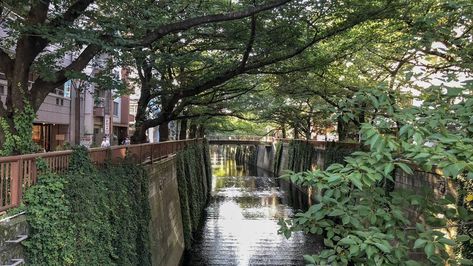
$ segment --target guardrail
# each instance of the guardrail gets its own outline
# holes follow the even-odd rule
[[[0,157],[0,211],[4,211],[18,206],[21,202],[23,194],[27,188],[36,183],[38,174],[36,166],[36,160],[41,157],[48,165],[51,171],[58,173],[63,173],[67,170],[72,150],[62,151],[3,157]],[[108,159],[114,162],[120,161],[127,156],[139,163],[145,163],[154,161],[173,154],[183,149],[190,144],[201,142],[203,139],[186,140],[171,141],[159,143],[154,143],[138,144],[122,146],[114,146],[107,148],[93,148],[89,149],[89,155],[93,163],[99,166],[104,164]]]
[[[271,136],[254,136],[234,135],[224,136],[220,135],[216,135],[214,136],[206,136],[207,139],[216,140],[229,140],[236,141],[240,140],[245,141],[272,141],[275,139]]]
[[[317,149],[324,150],[330,147],[337,147],[343,149],[356,149],[360,147],[360,143],[347,142],[327,141],[308,140],[302,139],[293,139],[281,138],[277,138],[273,141],[278,142],[289,143],[294,140],[297,140],[309,143],[310,144],[315,148]]]

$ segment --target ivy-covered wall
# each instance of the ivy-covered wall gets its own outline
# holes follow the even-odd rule
[[[288,146],[288,170],[292,171],[297,172],[305,171],[311,169],[312,162],[314,153],[314,149],[312,145],[306,141],[300,140],[291,140]]]
[[[314,164],[318,168],[325,169],[334,163],[339,163],[344,164],[344,158],[356,150],[356,149],[344,147],[344,145],[339,143],[327,143],[326,149],[317,149],[309,142],[302,140],[292,140],[288,146],[288,170],[299,172],[310,170]],[[276,159],[281,155],[282,151],[276,151]]]
[[[193,235],[198,229],[201,224],[203,212],[206,206],[211,190],[211,178],[212,178],[208,143],[205,142],[201,144],[194,144],[190,145],[184,150],[178,153],[176,157],[177,171],[178,187],[180,199],[181,210],[185,247],[188,250],[192,247]]]
[[[256,166],[258,163],[258,157],[259,147],[255,145],[238,145],[236,148],[235,157],[237,165],[241,165],[248,164],[246,165]]]
[[[28,190],[25,196],[27,207],[27,219],[30,226],[29,238],[25,244],[28,264],[33,265],[151,265],[149,246],[149,235],[148,228],[150,217],[148,198],[148,177],[143,168],[126,160],[119,164],[106,164],[102,169],[97,169],[91,162],[85,148],[79,148],[74,151],[68,172],[62,175],[52,173],[42,166],[38,184]]]

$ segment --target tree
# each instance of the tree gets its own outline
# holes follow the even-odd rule
[[[114,53],[119,49],[149,45],[171,34],[209,23],[239,19],[284,5],[290,0],[281,0],[251,7],[226,8],[225,13],[205,14],[193,17],[192,12],[181,14],[179,10],[170,10],[159,3],[144,1],[128,1],[124,3],[114,0],[97,2],[93,0],[59,1],[38,1],[7,1],[1,5],[2,28],[7,30],[7,37],[1,40],[0,59],[0,71],[4,73],[8,82],[6,102],[0,105],[0,115],[2,119],[2,127],[0,131],[0,143],[16,142],[15,138],[9,138],[5,136],[18,136],[18,128],[31,126],[34,115],[48,94],[68,80],[74,78],[88,65],[95,56],[101,53]],[[71,53],[75,56],[72,62],[65,67],[60,64],[64,56]],[[14,153],[28,152],[28,150],[15,150]],[[14,11],[5,17],[4,12]],[[27,117],[25,121],[19,117]]]
[[[189,32],[190,35],[175,36],[175,40],[183,41],[183,46],[175,45],[178,41],[170,42],[174,49],[163,51],[150,50],[156,53],[150,57],[141,58],[140,64],[146,64],[140,69],[148,69],[148,79],[143,79],[145,73],[140,74],[142,94],[139,103],[135,135],[131,138],[135,142],[141,142],[145,140],[145,132],[148,128],[160,125],[174,119],[191,101],[185,99],[198,97],[219,89],[224,88],[224,84],[237,77],[256,73],[266,67],[304,55],[305,51],[309,48],[314,47],[319,43],[368,20],[375,20],[396,15],[393,11],[394,7],[400,7],[395,3],[390,3],[379,2],[362,5],[351,6],[346,3],[339,3],[334,5],[327,3],[319,7],[309,8],[306,3],[295,3],[282,10],[274,11],[275,14],[259,14],[252,17],[250,21],[245,22],[239,21],[225,24],[213,29],[211,24],[206,32]],[[160,103],[159,112],[147,117],[150,103]],[[143,86],[143,84],[152,84],[153,74],[153,68],[156,75],[155,79],[161,80],[166,79],[165,85],[154,82],[155,86]],[[173,62],[164,67],[159,67],[160,58],[166,58],[167,62]],[[247,32],[246,38],[240,38],[242,32]],[[174,64],[180,61],[184,57],[184,64]],[[214,64],[209,64],[206,59]],[[307,23],[313,21],[317,23]]]

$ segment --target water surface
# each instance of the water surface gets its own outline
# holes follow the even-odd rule
[[[300,232],[293,234],[289,240],[277,233],[279,227],[277,223],[280,218],[286,218],[292,216],[300,208],[306,208],[308,197],[293,187],[272,176],[269,172],[257,168],[245,166],[237,166],[234,160],[222,149],[213,149],[212,160],[213,177],[212,182],[212,195],[206,211],[202,229],[196,237],[192,250],[185,260],[185,265],[304,265],[302,254],[313,254],[320,250],[320,239]]]

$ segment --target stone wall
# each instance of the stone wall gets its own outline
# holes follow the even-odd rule
[[[179,265],[182,256],[184,251],[184,239],[182,225],[181,211],[176,171],[176,163],[175,156],[171,158],[146,166],[149,176],[150,181],[149,186],[149,199],[151,212],[150,231],[150,247],[152,258],[152,264],[165,266],[170,265]]]
[[[149,174],[149,201],[151,213],[151,218],[149,226],[150,242],[150,248],[152,259],[152,265],[161,266],[176,266],[180,264],[184,251],[184,239],[178,183],[176,165],[176,157],[175,156],[144,166]],[[21,243],[8,243],[7,240],[15,240],[21,235],[27,235],[28,231],[28,225],[26,221],[26,215],[22,214],[0,221],[0,265],[9,265],[15,263],[14,259],[25,259],[25,255]]]
[[[8,241],[15,240],[21,240],[23,235],[24,236],[28,235],[28,225],[26,221],[26,215],[22,214],[18,214],[0,221],[0,265],[10,265],[21,260],[25,259],[25,255],[21,241],[17,243],[13,243]]]
[[[274,153],[275,150],[274,145],[258,145],[257,148],[257,164],[256,166],[263,169],[268,171],[273,172],[273,166],[275,154]]]

